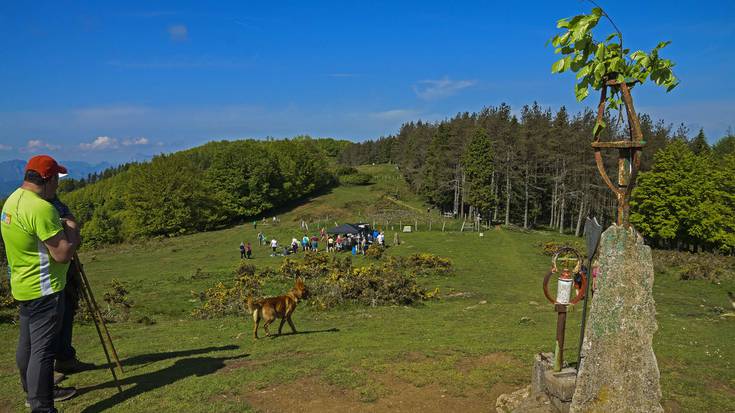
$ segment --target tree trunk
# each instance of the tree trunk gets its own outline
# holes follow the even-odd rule
[[[564,192],[564,184],[562,184],[561,187],[561,201],[559,219],[558,221],[559,231],[560,234],[563,234],[564,222],[565,209],[566,203],[566,198]]]
[[[556,209],[557,204],[558,184],[558,168],[556,168],[553,177],[554,185],[553,185],[551,201],[551,206],[549,226],[551,229],[555,228],[555,222],[557,211],[557,207]]]
[[[453,210],[453,214],[456,218],[458,213],[459,195],[459,187],[458,189],[459,182],[455,172],[454,189]]]
[[[499,206],[498,197],[498,186],[495,177],[496,176],[495,171],[493,171],[491,180],[491,184],[493,193],[493,196],[495,200],[494,205],[493,217],[493,221],[497,221],[498,211],[498,204]]]
[[[573,220],[570,220],[570,232],[574,232],[575,236],[580,236],[582,218],[585,208],[585,202],[583,197],[579,197],[579,205],[578,218],[575,225]]]
[[[507,226],[509,225],[510,209],[511,185],[510,178],[510,153],[508,150],[506,160],[506,196],[505,219],[505,225]]]
[[[529,192],[529,168],[527,162],[525,166],[524,189],[524,221],[523,225],[524,229],[528,229],[528,214]]]
[[[464,170],[461,169],[460,175],[461,173],[460,198],[460,211],[461,209],[463,215],[463,219],[466,219],[464,218],[465,206],[464,208],[465,202],[465,175]]]

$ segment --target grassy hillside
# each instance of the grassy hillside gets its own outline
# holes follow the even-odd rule
[[[122,378],[124,393],[118,394],[105,367],[71,376],[64,384],[77,386],[81,395],[59,406],[66,412],[122,412],[329,411],[492,411],[497,395],[528,384],[534,353],[553,350],[556,315],[544,300],[540,282],[550,263],[537,244],[561,238],[558,234],[542,232],[524,233],[494,229],[479,237],[478,233],[440,232],[439,215],[428,215],[419,198],[411,195],[390,165],[362,168],[375,176],[373,185],[338,188],[279,214],[280,223],[248,224],[224,230],[86,252],[81,257],[99,300],[114,278],[126,284],[134,304],[130,321],[109,325],[126,371]],[[389,248],[389,254],[404,255],[426,251],[452,258],[456,269],[455,277],[430,277],[420,280],[426,288],[440,288],[442,299],[411,307],[346,307],[323,312],[301,304],[293,317],[300,334],[255,341],[251,338],[252,321],[247,316],[205,320],[192,319],[189,314],[198,304],[191,294],[232,278],[232,270],[239,261],[238,243],[249,240],[255,244],[253,265],[279,267],[283,257],[269,257],[267,248],[257,246],[256,233],[261,230],[283,242],[302,235],[299,221],[330,223],[387,216],[384,212],[402,210],[434,221],[434,230],[401,234],[402,245]],[[735,289],[732,280],[718,285],[701,281],[680,281],[672,274],[658,273],[654,289],[660,328],[653,341],[662,376],[663,398],[667,411],[724,412],[735,406],[735,336],[734,319],[719,317],[714,307],[728,307],[726,291]],[[17,325],[0,324],[0,411],[26,411],[14,361]],[[81,359],[102,365],[105,359],[91,323],[77,326],[74,340]],[[580,309],[570,313],[567,332],[567,360],[576,359]],[[265,285],[268,293],[281,294],[291,287],[280,281]],[[156,321],[152,326],[134,322],[144,315]],[[394,232],[388,229],[387,240],[392,241]],[[451,221],[446,228],[456,228],[458,223]]]

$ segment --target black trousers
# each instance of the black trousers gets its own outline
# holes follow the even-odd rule
[[[16,354],[16,361],[19,371],[22,385],[33,412],[55,412],[53,401],[53,374],[54,360],[58,345],[59,335],[64,307],[64,292],[59,292],[51,295],[32,300],[20,302],[20,330],[19,341]]]
[[[60,330],[60,338],[58,343],[57,352],[55,357],[57,361],[63,361],[70,360],[76,357],[76,351],[72,344],[73,328],[73,323],[76,312],[79,306],[79,297],[81,286],[80,276],[76,270],[76,266],[72,262],[67,273],[67,283],[63,293],[65,295],[64,304],[64,308]]]

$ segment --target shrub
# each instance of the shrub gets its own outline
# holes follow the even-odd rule
[[[439,275],[449,275],[452,271],[452,264],[450,259],[441,257],[428,253],[421,253],[417,254],[413,254],[406,258],[409,267],[418,275],[428,275],[432,274]]]
[[[312,295],[311,304],[323,310],[346,302],[355,302],[369,306],[386,305],[408,305],[413,304],[427,297],[429,293],[417,284],[415,275],[391,265],[373,265],[363,267],[353,268],[346,272],[332,271],[328,277],[314,281],[310,288]]]
[[[353,175],[358,173],[357,169],[353,167],[344,165],[341,165],[337,167],[335,171],[335,175],[340,176]]]
[[[673,272],[678,275],[681,280],[707,280],[713,282],[735,279],[735,257],[718,255],[709,253],[693,253],[677,251],[663,250],[653,250],[653,254],[654,268],[661,270],[668,270]]]
[[[103,301],[106,305],[97,302],[101,316],[107,322],[120,322],[129,320],[131,310],[134,304],[129,297],[129,292],[125,285],[116,279],[113,279],[110,284],[110,289],[104,292],[102,296]],[[79,291],[80,297],[79,307],[76,314],[76,319],[83,321],[88,322],[93,320],[92,315],[89,311],[85,300],[81,297],[82,291]]]
[[[222,282],[218,282],[215,286],[197,294],[192,291],[192,295],[202,303],[200,307],[196,308],[191,312],[193,317],[206,319],[230,315],[239,315],[246,311],[247,305],[247,298],[252,295],[256,297],[260,295],[262,280],[258,275],[252,274],[246,275],[236,276],[231,286],[227,286]]]
[[[326,276],[330,269],[334,264],[333,260],[330,255],[326,254],[312,253],[306,253],[301,260],[290,258],[286,258],[280,268],[280,271],[284,277],[292,279],[301,278],[305,280]]]
[[[349,302],[372,306],[383,305],[411,305],[423,300],[438,298],[439,290],[425,290],[417,284],[417,276],[432,274],[445,275],[451,273],[452,265],[448,259],[429,254],[416,254],[409,257],[390,257],[374,264],[362,267],[353,267],[351,256],[340,257],[330,254],[304,254],[302,259],[287,257],[277,273],[270,269],[265,269],[256,274],[256,268],[246,263],[238,265],[234,284],[230,286],[220,282],[208,290],[198,293],[191,293],[203,304],[192,312],[193,317],[208,318],[241,313],[245,309],[247,298],[250,294],[259,297],[260,288],[264,280],[281,278],[294,279],[299,277],[305,279],[310,292],[309,304],[320,309],[326,309]],[[375,246],[367,250],[379,249]]]
[[[347,175],[340,176],[339,179],[340,184],[345,185],[366,185],[370,183],[371,179],[371,175],[363,173],[358,173]]]
[[[385,252],[385,248],[377,243],[373,243],[367,250],[365,254],[366,257],[378,260],[382,258]]]
[[[16,306],[13,298],[11,293],[9,280],[7,276],[2,275],[0,281],[0,309],[11,308]]]
[[[582,243],[563,241],[565,242],[552,241],[540,242],[535,245],[541,248],[543,254],[549,256],[553,256],[559,249],[564,248],[573,248],[580,252],[581,254],[585,254],[586,249],[580,244]]]

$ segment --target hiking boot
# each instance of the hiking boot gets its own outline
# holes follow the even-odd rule
[[[67,360],[58,360],[56,361],[54,370],[61,373],[68,374],[94,369],[96,366],[91,363],[85,363],[75,357]]]
[[[62,373],[54,371],[53,374],[53,381],[55,386],[57,385],[66,378],[66,375]]]
[[[76,389],[72,387],[63,387],[55,386],[53,392],[53,398],[54,402],[59,402],[71,399],[72,397],[76,395]],[[25,406],[30,408],[30,403],[26,399]]]

